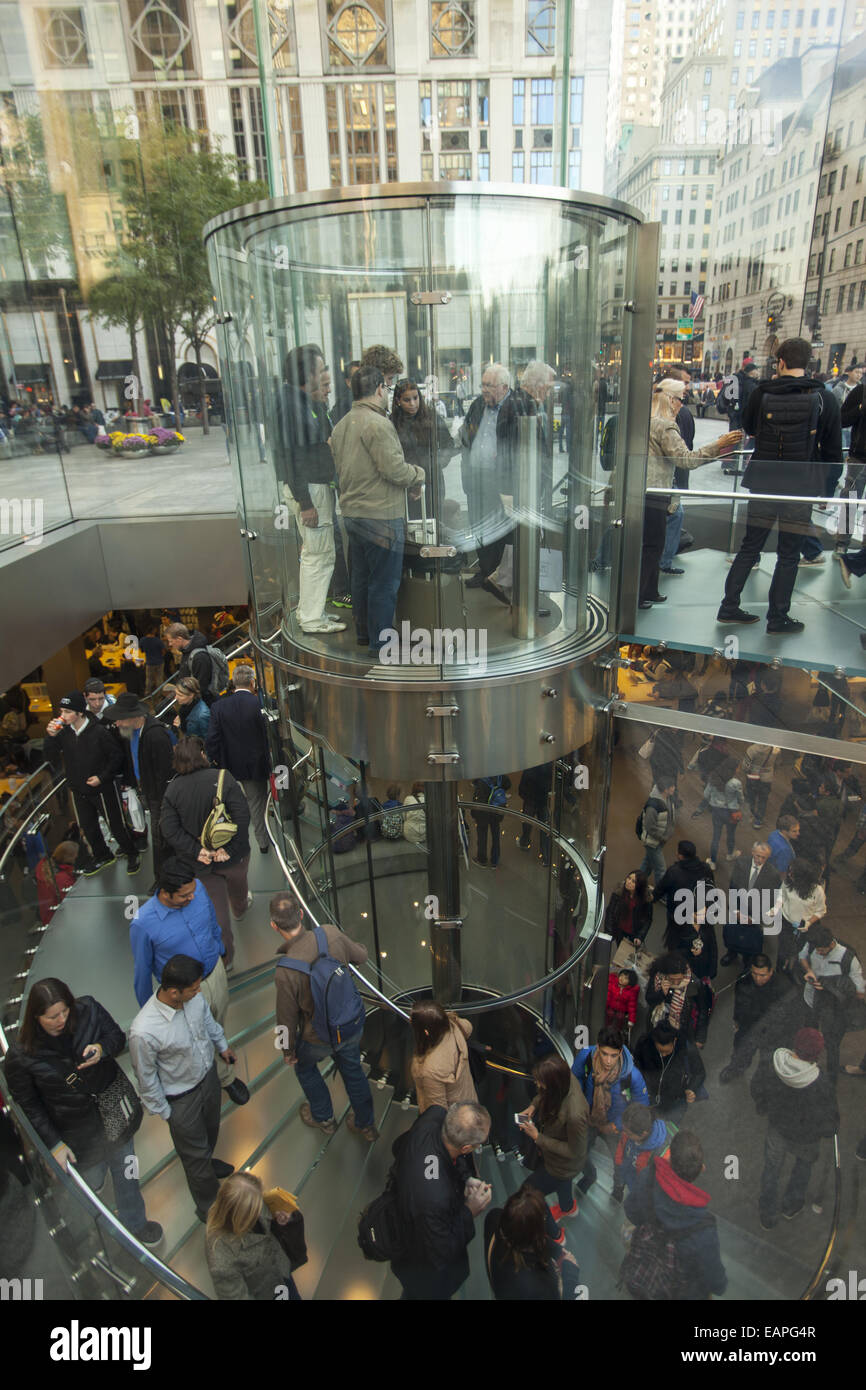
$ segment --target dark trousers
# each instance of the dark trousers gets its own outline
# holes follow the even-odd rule
[[[213,1169],[212,1160],[220,1125],[221,1090],[215,1063],[201,1083],[190,1092],[176,1100],[169,1097],[171,1112],[168,1123],[175,1149],[184,1169],[189,1189],[199,1213],[205,1215],[215,1199],[218,1191],[218,1180]]]
[[[810,526],[811,508],[808,503],[750,501],[747,508],[747,526],[739,551],[728,573],[721,610],[725,612],[739,607],[742,590],[753,567],[759,561],[763,547],[774,526],[778,521],[777,560],[770,588],[767,622],[782,622],[788,615],[800,557],[801,543]]]
[[[500,854],[500,818],[483,813],[476,819],[477,847],[477,860],[484,865],[488,862],[488,832],[490,839],[490,863],[495,866],[499,864]]]
[[[522,806],[524,815],[545,823],[548,819],[548,800],[546,796],[536,798],[524,798]],[[520,842],[522,846],[531,847],[533,827],[525,823],[521,829]],[[549,837],[541,831],[539,837],[539,849],[546,860],[549,856]]]
[[[754,780],[746,777],[744,789],[746,801],[750,808],[755,822],[762,822],[765,814],[772,783],[759,780]]]
[[[859,550],[854,552],[847,552],[845,556],[845,563],[847,568],[858,578],[866,574],[866,545]]]
[[[213,904],[226,950],[226,967],[232,963],[235,949],[231,921],[231,912],[237,920],[247,911],[249,853],[242,860],[223,863],[213,863],[208,866],[196,863],[196,875],[202,882]]]
[[[659,569],[666,538],[668,497],[652,496],[645,499],[641,568],[639,592],[639,603],[654,597],[658,593]]]
[[[154,875],[158,875],[164,861],[172,852],[166,844],[160,828],[161,800],[154,800],[142,797],[143,802],[150,815],[150,827]]]
[[[565,1179],[554,1177],[543,1166],[533,1171],[527,1182],[546,1196],[551,1193],[555,1192],[560,1209],[566,1211],[572,1207],[574,1201],[573,1192],[573,1180],[569,1178]],[[549,1235],[554,1239],[559,1235],[559,1226],[554,1220],[548,1208],[546,1219],[546,1225]]]
[[[498,568],[502,561],[506,545],[513,543],[513,532],[509,532],[489,543],[477,545],[477,552],[481,576],[487,577],[493,574]]]
[[[122,853],[128,855],[136,853],[134,843],[124,820],[116,785],[112,781],[103,788],[92,793],[75,792],[74,796],[79,826],[87,841],[94,859],[109,857],[109,850],[99,826],[99,815],[103,815],[108,823]]]
[[[813,1139],[790,1140],[785,1138],[771,1125],[768,1130],[765,1146],[764,1161],[759,1200],[760,1213],[768,1220],[775,1220],[779,1210],[779,1191],[785,1159],[790,1155],[794,1161],[782,1202],[782,1213],[794,1213],[804,1205],[810,1174],[819,1153],[820,1141]]]
[[[728,1066],[737,1075],[742,1075],[747,1071],[759,1046],[758,1040],[754,1035],[754,1030],[740,1028],[734,1035],[732,1055]]]

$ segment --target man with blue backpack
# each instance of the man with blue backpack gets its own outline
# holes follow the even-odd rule
[[[302,1122],[331,1136],[336,1129],[332,1098],[317,1064],[331,1055],[341,1076],[352,1107],[345,1123],[371,1144],[380,1136],[375,1124],[372,1093],[361,1063],[360,1048],[366,1013],[348,966],[365,964],[368,950],[329,924],[308,931],[304,924],[302,907],[289,891],[280,891],[270,901],[270,925],[283,939],[276,975],[276,1007],[277,1039],[287,1064],[294,1065],[299,1082],[308,1100],[299,1108]]]
[[[501,775],[476,779],[473,786],[473,800],[484,805],[488,809],[472,809],[470,813],[476,825],[477,851],[474,862],[480,867],[494,869],[498,866],[500,857],[500,828],[503,817],[500,810],[506,806],[511,784],[509,777]],[[490,857],[488,863],[488,838],[490,847]]]

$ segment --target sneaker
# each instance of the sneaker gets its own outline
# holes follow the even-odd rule
[[[347,624],[329,618],[325,618],[319,622],[302,628],[302,631],[306,634],[328,634],[341,632],[346,630]]]
[[[482,861],[476,858],[473,861],[476,866],[485,869],[490,869],[495,867],[486,861]]]
[[[158,1223],[154,1221],[147,1221],[143,1227],[138,1231],[133,1233],[136,1240],[147,1247],[151,1248],[156,1246],[162,1241],[164,1234],[162,1226]]]
[[[240,1106],[249,1102],[250,1094],[246,1085],[241,1079],[236,1077],[228,1086],[224,1087],[226,1093],[229,1098],[235,1105]]]
[[[578,1216],[579,1207],[576,1198],[572,1203],[571,1207],[564,1210],[560,1207],[558,1203],[551,1208],[552,1219],[558,1223],[564,1219],[570,1219]]]
[[[762,820],[754,820],[753,818],[752,824],[753,828],[761,828],[764,823]]]
[[[554,1237],[548,1237],[551,1241],[559,1246],[564,1246],[566,1238],[564,1231],[560,1230],[558,1234]]]
[[[139,871],[141,863],[140,857],[138,853],[134,853],[127,856],[127,874],[131,876],[135,874]]]
[[[731,862],[742,856],[741,855],[741,851],[736,850],[726,855],[726,861]]]
[[[92,876],[98,873],[104,869],[116,863],[116,857],[112,855],[107,855],[102,858],[91,860],[81,871],[84,876]]]
[[[866,1076],[866,1069],[864,1069],[858,1065],[846,1064],[843,1069],[846,1074],[852,1076]]]
[[[767,624],[766,630],[768,634],[780,634],[784,635],[801,633],[805,628],[805,624],[800,621],[786,618],[780,623]]]
[[[818,1202],[811,1203],[811,1209],[813,1213],[819,1216],[823,1214],[823,1204]]]
[[[325,1121],[318,1121],[313,1118],[310,1105],[307,1101],[300,1106],[299,1114],[303,1123],[309,1127],[318,1128],[327,1135],[333,1135],[336,1131],[336,1122],[333,1116],[329,1119]]]
[[[711,870],[715,870],[716,866],[716,862],[708,858],[705,862]]]
[[[785,1209],[783,1206],[782,1213],[783,1217],[787,1220],[791,1220],[794,1219],[804,1211],[804,1204],[801,1203],[801,1205],[795,1209]]]
[[[803,557],[799,560],[798,565],[800,567],[815,567],[823,565],[825,562],[825,556],[823,554],[813,559]]]
[[[750,613],[739,607],[727,610],[722,608],[718,611],[716,621],[720,624],[751,624],[759,621],[759,615]]]
[[[239,920],[244,916],[252,905],[254,900],[252,892],[248,890],[247,897],[247,901],[245,907],[238,913],[233,911],[234,920]]]
[[[743,1074],[732,1065],[728,1064],[722,1070],[719,1075],[719,1084],[726,1085],[733,1081]]]
[[[329,601],[331,605],[340,608],[351,609],[352,605],[351,594],[343,594],[345,595],[336,596],[330,599]]]
[[[852,585],[852,573],[846,562],[845,553],[837,550],[833,557],[839,562],[842,580],[846,588],[851,589]]]
[[[661,572],[669,575],[680,576],[686,573],[685,568],[675,567],[661,567]]]
[[[368,1126],[362,1127],[358,1125],[352,1112],[349,1112],[346,1118],[346,1125],[349,1130],[360,1135],[369,1143],[374,1143],[380,1136],[380,1132],[374,1124]]]

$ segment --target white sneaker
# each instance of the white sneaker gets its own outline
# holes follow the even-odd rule
[[[327,618],[315,624],[301,628],[305,634],[324,634],[341,632],[346,630],[348,624]]]
[[[734,852],[727,854],[726,858],[728,862],[735,860],[741,856],[741,851],[735,850]]]
[[[712,870],[715,870],[716,866],[716,862],[708,858],[706,861],[707,866]]]
[[[799,567],[815,567],[825,564],[825,558],[823,554],[819,556],[812,559],[804,557],[800,559],[798,563]]]

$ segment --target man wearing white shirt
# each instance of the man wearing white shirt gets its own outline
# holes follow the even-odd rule
[[[866,999],[866,986],[860,961],[848,947],[836,942],[830,929],[820,922],[809,928],[805,945],[798,956],[805,980],[804,1001],[817,1021],[808,1025],[818,1027],[823,1034],[825,1040],[828,1075],[833,1079],[838,1072],[840,1044],[846,1030],[845,1003],[839,984],[841,977],[847,976],[853,986],[850,998]]]
[[[128,1030],[129,1048],[144,1108],[168,1122],[176,1152],[182,1163],[199,1220],[206,1222],[208,1209],[216,1198],[219,1179],[230,1175],[234,1167],[212,1157],[219,1130],[221,1097],[214,1050],[228,1063],[237,1060],[200,990],[204,970],[200,961],[179,953],[169,959],[162,971],[160,987],[138,1014]]]

